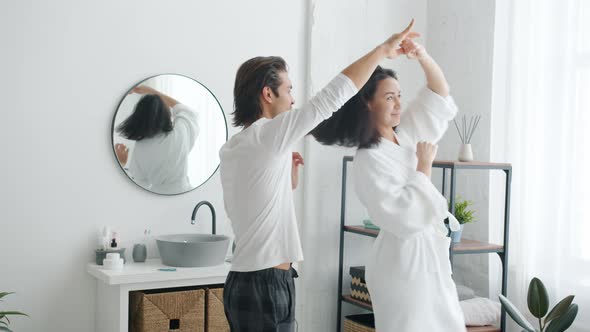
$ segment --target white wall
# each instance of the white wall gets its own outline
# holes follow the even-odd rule
[[[34,1],[3,1],[0,6],[0,74],[2,140],[0,231],[0,291],[16,291],[0,305],[0,309],[17,309],[28,313],[32,318],[14,318],[12,327],[17,331],[94,331],[95,282],[85,271],[86,263],[93,260],[96,232],[106,223],[121,232],[124,246],[129,248],[133,241],[139,238],[145,228],[151,228],[154,235],[175,232],[210,232],[208,211],[199,212],[199,226],[191,226],[189,221],[193,206],[201,200],[210,200],[218,210],[219,233],[228,233],[218,174],[194,192],[174,197],[158,196],[145,191],[130,182],[117,165],[111,147],[111,121],[120,98],[136,82],[154,74],[175,72],[193,77],[206,85],[217,96],[229,120],[232,107],[232,94],[235,72],[243,61],[255,55],[283,55],[289,64],[297,98],[303,94],[306,64],[305,51],[304,1],[177,1],[164,3],[159,1],[114,1],[86,2],[61,0],[52,2]]]
[[[459,116],[478,114],[483,116],[472,141],[475,160],[490,161],[490,153],[492,82],[494,43],[495,0],[478,1],[451,0],[449,1],[429,1],[427,18],[428,24],[428,50],[443,69],[451,87],[451,92],[459,108]],[[466,238],[488,242],[490,234],[489,216],[490,176],[487,171],[476,171],[465,170],[457,172],[457,193],[461,198],[474,201],[477,223],[466,225],[463,234]],[[454,278],[456,282],[473,288],[479,296],[488,296],[489,292],[488,274],[490,260],[499,258],[485,255],[454,256],[455,269]],[[461,142],[452,122],[447,132],[439,144],[438,158],[456,160]],[[434,183],[440,186],[441,179],[439,170],[433,177]]]

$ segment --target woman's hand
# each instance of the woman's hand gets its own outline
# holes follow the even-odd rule
[[[419,171],[430,177],[431,175],[432,164],[436,156],[438,146],[427,142],[419,142],[417,145],[417,150],[416,154],[418,159],[417,171]]]
[[[302,156],[297,152],[293,152],[292,155],[292,189],[295,190],[298,184],[298,168],[300,165],[304,165],[304,160]]]
[[[115,152],[118,159],[120,163],[123,168],[125,166],[128,160],[128,148],[123,144],[119,143],[115,145]]]
[[[406,54],[409,59],[416,59],[420,64],[426,76],[428,88],[434,92],[444,97],[448,96],[450,92],[450,89],[445,77],[441,69],[431,56],[426,51],[424,47],[410,39],[406,39],[402,41],[401,46],[402,51]]]
[[[401,45],[403,41],[412,39],[421,36],[418,32],[411,31],[414,25],[414,19],[412,19],[409,25],[402,32],[394,34],[380,46],[385,50],[386,58],[393,59],[403,54],[406,54],[405,51]]]
[[[137,86],[132,89],[129,94],[134,93],[145,95],[146,94],[158,94],[158,91],[148,86],[142,85],[138,86]]]
[[[409,59],[413,59],[422,60],[426,57],[428,56],[428,55],[423,45],[420,44],[410,39],[406,39],[401,42],[401,47],[404,53]]]

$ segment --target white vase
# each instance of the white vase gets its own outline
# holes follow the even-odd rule
[[[471,144],[462,144],[459,153],[459,158],[458,156],[459,161],[467,162],[469,161],[473,161],[473,154]]]

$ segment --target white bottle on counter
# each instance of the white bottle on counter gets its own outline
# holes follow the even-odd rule
[[[124,260],[120,257],[119,253],[107,253],[106,257],[103,261],[103,268],[109,270],[122,270],[124,266]]]

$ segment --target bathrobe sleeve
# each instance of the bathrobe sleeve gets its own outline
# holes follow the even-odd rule
[[[434,92],[425,86],[419,93],[415,100],[412,101],[406,110],[402,113],[400,123],[396,128],[396,132],[406,144],[415,147],[418,142],[425,141],[435,144],[440,140],[448,128],[448,124],[455,116],[457,112],[457,107],[451,96],[443,97]]]
[[[128,169],[128,173],[133,180],[139,185],[145,188],[150,188],[151,184],[145,171],[140,163],[139,163],[137,158],[132,155],[130,159]]]
[[[371,156],[369,150],[357,154],[354,161],[354,181],[357,194],[360,200],[367,209],[373,223],[382,229],[400,238],[404,238],[423,231],[436,223],[442,223],[447,214],[447,202],[425,174],[414,170],[408,178],[400,177],[401,172],[395,169],[401,166],[391,165],[386,169],[378,163]]]
[[[284,112],[280,114],[261,127],[258,136],[259,143],[263,145],[270,154],[279,154],[288,151],[295,143],[306,135],[319,124],[323,121],[327,119],[359,91],[352,81],[344,74],[340,73],[326,86],[308,102],[298,109]]]
[[[174,127],[174,134],[182,146],[181,151],[187,153],[191,151],[198,136],[200,130],[198,113],[192,110],[188,106],[179,103],[172,108],[172,112],[175,118]]]

